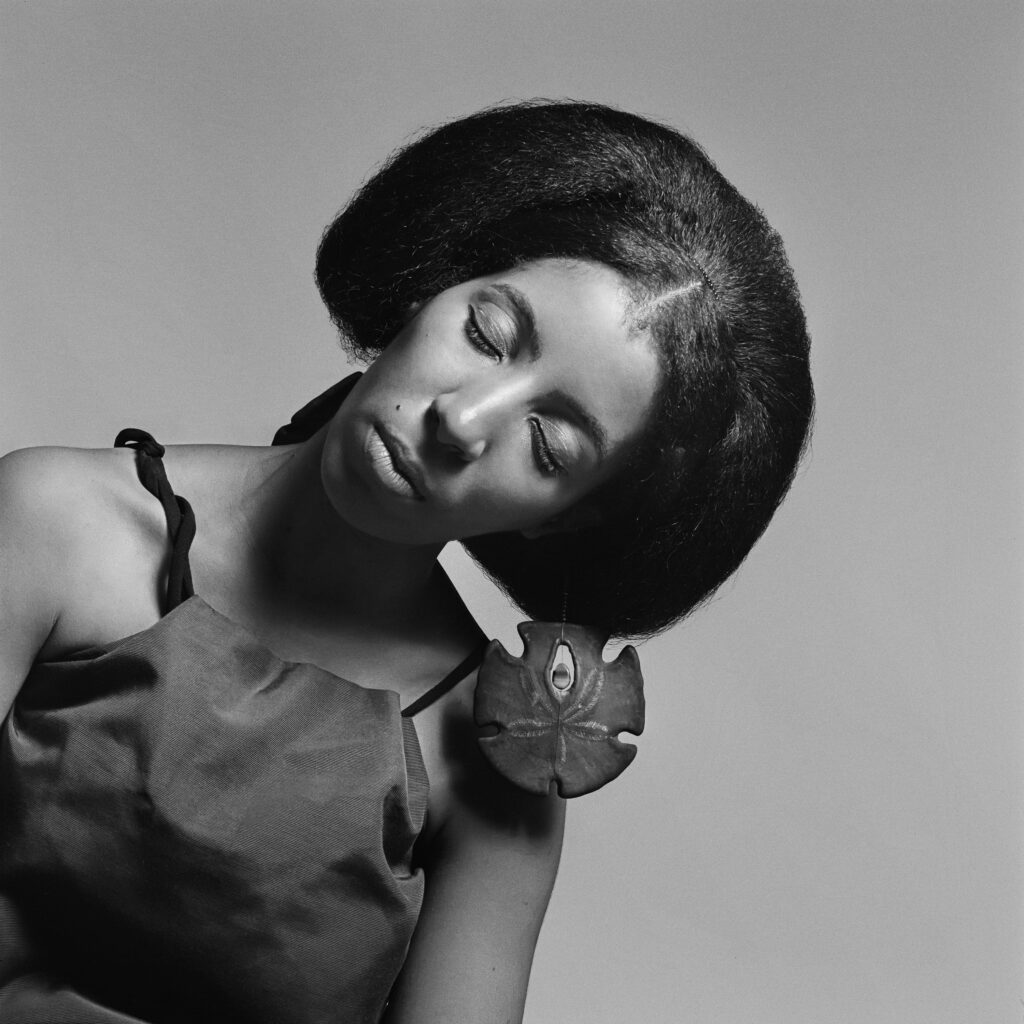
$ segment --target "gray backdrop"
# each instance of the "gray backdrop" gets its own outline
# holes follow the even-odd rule
[[[801,284],[814,340],[819,413],[814,445],[788,502],[737,577],[708,608],[644,648],[650,720],[635,767],[610,789],[572,805],[560,879],[539,946],[528,1006],[528,1021],[941,1024],[1020,1021],[1021,1001],[1021,441],[1023,10],[1018,3],[508,3],[4,2],[0,3],[0,213],[0,451],[32,444],[109,445],[120,426],[141,425],[166,442],[263,443],[295,407],[346,371],[310,276],[320,230],[373,167],[416,130],[507,97],[595,98],[654,116],[690,132],[782,232]],[[507,638],[518,616],[454,553],[446,559],[485,629]]]

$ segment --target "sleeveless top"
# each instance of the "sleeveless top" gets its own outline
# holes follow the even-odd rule
[[[483,656],[478,649],[403,713],[396,692],[360,686],[311,664],[285,662],[193,593],[187,555],[195,521],[187,501],[173,494],[163,471],[162,447],[143,431],[122,431],[115,443],[134,445],[140,480],[165,506],[172,548],[165,616],[139,633],[33,667],[0,734],[0,1020],[6,1024],[228,1024],[351,1024],[378,1021],[407,951],[423,897],[424,879],[412,853],[426,815],[428,781],[411,716],[463,679]]]

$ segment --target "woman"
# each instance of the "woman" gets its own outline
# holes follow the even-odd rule
[[[4,701],[0,886],[0,1019],[7,1021],[519,1021],[534,947],[555,875],[562,835],[562,798],[527,792],[498,774],[481,752],[473,713],[474,667],[484,639],[435,560],[446,541],[459,539],[529,616],[637,638],[662,630],[704,600],[746,556],[790,484],[813,408],[804,320],[780,239],[691,142],[663,126],[598,105],[536,103],[495,108],[440,128],[403,150],[375,175],[326,232],[317,257],[317,284],[346,344],[370,365],[301,412],[271,448],[185,447],[166,449],[130,430],[113,451],[23,450],[0,462],[0,680]]]

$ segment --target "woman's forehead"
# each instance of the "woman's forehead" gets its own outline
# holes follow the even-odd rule
[[[613,445],[633,440],[645,425],[661,379],[660,361],[649,332],[635,328],[632,297],[621,274],[601,264],[559,259],[532,262],[480,281],[485,293],[495,293],[516,304],[516,317],[537,334],[532,342],[537,358],[547,358],[546,368],[602,426]]]
[[[634,301],[628,282],[621,274],[606,265],[597,262],[565,258],[549,258],[522,263],[511,269],[483,278],[481,283],[498,287],[510,286],[526,294],[537,322],[543,317],[551,324],[571,317],[576,322],[603,329],[630,329],[635,320],[631,313]]]

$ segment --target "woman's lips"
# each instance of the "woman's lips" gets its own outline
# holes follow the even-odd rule
[[[426,498],[426,487],[422,471],[404,441],[383,425],[377,423],[370,431],[366,447],[372,467],[379,481],[392,492],[421,501]]]

